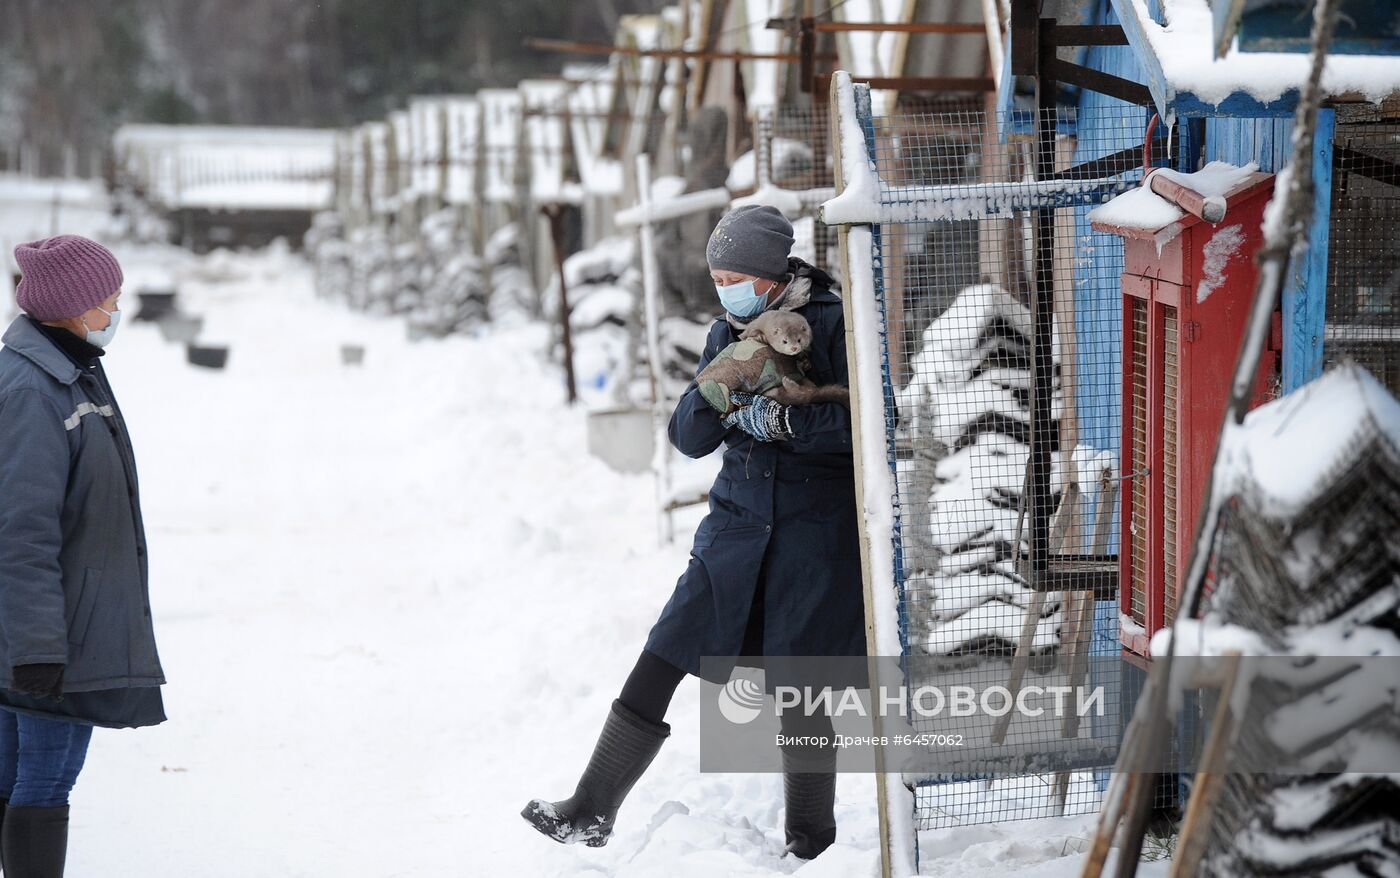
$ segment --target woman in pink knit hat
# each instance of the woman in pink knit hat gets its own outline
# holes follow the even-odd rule
[[[126,728],[153,725],[166,720],[159,687],[165,682],[153,635],[148,588],[148,563],[133,447],[101,360],[119,325],[122,272],[113,254],[96,242],[65,234],[19,246],[14,253],[22,275],[16,295],[22,313],[3,335],[0,351],[0,866],[8,878],[51,878],[62,875],[66,857],[69,794],[82,767],[93,727]]]

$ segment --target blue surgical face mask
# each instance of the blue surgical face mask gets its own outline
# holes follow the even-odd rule
[[[730,313],[739,318],[747,318],[755,316],[765,309],[768,292],[757,293],[753,278],[745,281],[724,286],[716,285],[716,290],[723,307]]]
[[[121,312],[117,310],[109,312],[99,306],[97,309],[108,315],[110,319],[109,325],[103,329],[97,330],[87,329],[86,340],[90,343],[99,347],[106,347],[112,340],[116,333]],[[84,320],[84,328],[86,324]]]

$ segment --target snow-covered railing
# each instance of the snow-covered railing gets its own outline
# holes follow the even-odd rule
[[[677,195],[663,200],[654,201],[645,196],[640,203],[617,212],[614,221],[617,226],[627,228],[637,227],[646,224],[678,219],[692,214],[724,207],[730,203],[731,195],[726,188],[715,188]]]
[[[1040,208],[1059,208],[1101,204],[1112,195],[1132,187],[1129,183],[1111,178],[1093,178],[1073,181],[1055,180],[1023,182],[917,186],[880,184],[878,197],[865,201],[833,199],[822,204],[821,219],[829,224],[842,223],[902,223],[974,220],[1009,216],[1015,213]]]
[[[841,138],[841,168],[846,184],[840,194],[821,204],[820,217],[827,224],[866,224],[932,222],[956,220],[979,220],[1039,208],[1059,208],[1098,204],[1131,187],[1129,182],[1113,177],[940,185],[925,185],[883,181],[857,117],[856,92],[848,74],[838,73],[833,80],[833,100]]]

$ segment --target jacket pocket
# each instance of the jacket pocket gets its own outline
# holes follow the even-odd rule
[[[97,599],[101,578],[101,571],[90,567],[85,569],[82,583],[72,622],[69,628],[69,642],[77,647],[84,642],[90,624]]]

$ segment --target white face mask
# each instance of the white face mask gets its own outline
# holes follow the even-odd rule
[[[97,305],[97,309],[108,315],[110,319],[109,325],[105,328],[100,330],[93,330],[87,327],[87,323],[83,321],[86,332],[86,341],[96,346],[105,348],[112,340],[116,333],[121,313],[119,309],[109,312]]]

